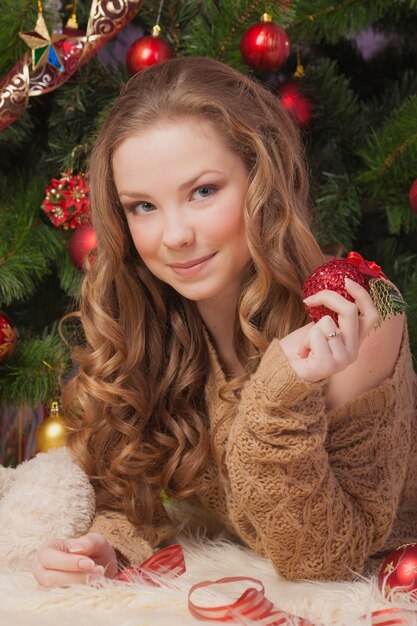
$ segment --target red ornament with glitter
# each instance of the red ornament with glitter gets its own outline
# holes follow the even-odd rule
[[[174,52],[169,43],[160,37],[160,28],[157,24],[153,29],[152,35],[145,36],[137,40],[128,48],[126,56],[126,66],[128,70],[132,75],[141,71],[150,66],[160,64],[174,56]]]
[[[396,549],[385,559],[380,568],[378,578],[379,590],[390,600],[395,593],[405,593],[410,594],[410,598],[417,601],[417,543],[411,543],[400,546]]]
[[[307,297],[323,290],[331,290],[338,293],[350,301],[355,301],[345,288],[345,277],[349,278],[362,286],[369,292],[374,303],[378,309],[381,322],[392,315],[398,314],[406,309],[407,305],[396,288],[390,283],[388,278],[376,263],[367,261],[358,253],[350,252],[345,259],[333,259],[317,268],[307,279],[303,287],[303,298]],[[307,313],[314,322],[318,322],[323,316],[328,315],[332,317],[337,324],[338,314],[323,305],[312,307],[306,305]]]
[[[76,229],[72,234],[69,241],[69,251],[70,257],[73,263],[78,270],[83,270],[87,256],[90,263],[92,263],[96,257],[97,251],[97,241],[96,234],[91,224],[87,223],[88,224],[83,224]]]
[[[266,12],[261,18],[261,22],[249,27],[243,34],[240,45],[240,52],[246,64],[258,71],[274,71],[285,65],[290,53],[290,41],[286,32],[278,25],[272,22],[272,16]]]
[[[278,89],[278,93],[283,106],[293,117],[300,126],[307,126],[311,120],[311,105],[309,100],[300,93],[299,82],[298,80],[287,80]]]
[[[88,194],[89,190],[88,184],[83,174],[72,175],[72,171],[68,170],[63,173],[59,179],[52,179],[51,183],[47,186],[45,191],[46,195],[42,203],[42,208],[50,220],[54,225],[63,229],[68,230],[76,228],[82,224],[88,222],[90,218],[90,207]]]
[[[416,178],[411,186],[409,193],[409,199],[411,208],[413,212],[417,214],[417,180]]]
[[[16,341],[16,331],[5,314],[0,311],[0,362],[4,361],[7,357],[11,355],[14,349]]]

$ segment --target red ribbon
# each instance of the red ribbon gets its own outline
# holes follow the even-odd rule
[[[159,578],[164,577],[165,579],[178,577],[186,571],[184,556],[182,548],[180,544],[174,544],[163,549],[157,552],[138,567],[127,567],[120,571],[114,578],[124,582],[132,582],[136,579],[140,578],[152,585],[157,587],[161,586]],[[152,578],[152,574],[157,575]]]
[[[387,280],[389,280],[387,276],[382,272],[381,267],[372,261],[367,261],[358,253],[353,251],[348,253],[346,260],[352,265],[356,267],[363,274],[374,278],[381,277]]]
[[[290,624],[293,626],[315,626],[311,622],[294,616],[280,610],[276,611],[273,610],[273,604],[264,595],[264,586],[260,580],[247,577],[228,577],[213,581],[205,581],[198,583],[191,587],[188,596],[188,607],[191,614],[198,619],[208,621],[228,622],[232,621],[247,624],[247,619],[257,622],[261,622],[263,626],[282,626]],[[247,581],[259,585],[260,589],[258,590],[253,587],[249,587],[236,601],[230,604],[216,607],[206,607],[196,605],[191,599],[191,595],[198,589],[212,585],[237,582],[238,581]],[[239,619],[243,617],[243,622]]]
[[[384,609],[372,612],[372,626],[417,626],[417,611],[405,610],[394,608],[390,608],[388,609]]]
[[[226,577],[215,581],[205,581],[197,583],[190,588],[188,596],[188,609],[195,618],[206,621],[231,622],[247,624],[248,620],[259,622],[259,626],[315,626],[312,622],[285,612],[281,610],[274,610],[273,603],[266,599],[264,585],[260,580],[248,577]],[[133,582],[139,578],[156,587],[169,586],[169,580],[181,576],[186,570],[184,555],[181,545],[176,544],[167,547],[157,552],[138,567],[128,567],[119,572],[115,578],[120,581],[127,582]],[[196,590],[216,584],[233,583],[238,581],[247,581],[251,584],[238,599],[229,604],[215,607],[208,607],[196,605],[190,598]],[[371,612],[371,626],[417,626],[417,610],[408,610],[393,608],[389,608]]]

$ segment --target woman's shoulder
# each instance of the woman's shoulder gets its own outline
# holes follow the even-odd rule
[[[408,341],[407,322],[404,314],[398,314],[384,321],[380,327],[370,333],[365,339],[360,347],[358,357],[355,362],[342,371],[330,377],[327,390],[326,403],[328,409],[332,409],[349,401],[378,386],[392,375],[398,361],[401,346],[407,344],[404,348],[408,349]],[[412,374],[412,366],[410,365],[410,377]]]

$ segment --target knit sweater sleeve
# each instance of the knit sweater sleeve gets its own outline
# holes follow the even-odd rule
[[[120,567],[130,564],[135,566],[139,565],[153,554],[156,548],[171,543],[175,535],[175,529],[162,504],[158,503],[152,524],[145,524],[138,526],[131,523],[123,512],[119,512],[107,510],[98,511],[93,521],[90,531],[102,534],[116,551]]]
[[[407,468],[413,401],[412,379],[413,373],[406,329],[394,373],[376,388],[329,412],[325,408],[326,382],[308,383],[297,376],[275,339],[268,348],[255,374],[243,390],[237,414],[226,441],[225,460],[227,469],[226,496],[229,517],[238,535],[257,552],[271,559],[278,573],[288,579],[348,579],[362,570],[366,558],[382,547],[394,521]]]

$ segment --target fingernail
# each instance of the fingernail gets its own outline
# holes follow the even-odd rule
[[[78,561],[78,565],[80,569],[88,570],[92,569],[95,565],[95,562],[92,560],[88,558],[83,558]]]
[[[347,277],[345,277],[345,284],[349,285],[350,286],[355,286],[357,283],[349,278]]]
[[[314,296],[309,296],[304,299],[303,300],[304,303],[309,302],[313,297]]]
[[[82,552],[85,549],[84,546],[80,545],[75,545],[77,546],[70,547],[69,550],[70,553]]]
[[[104,573],[104,567],[102,566],[97,566],[94,571],[90,573],[87,577],[87,583],[93,582],[98,580],[101,579]]]

